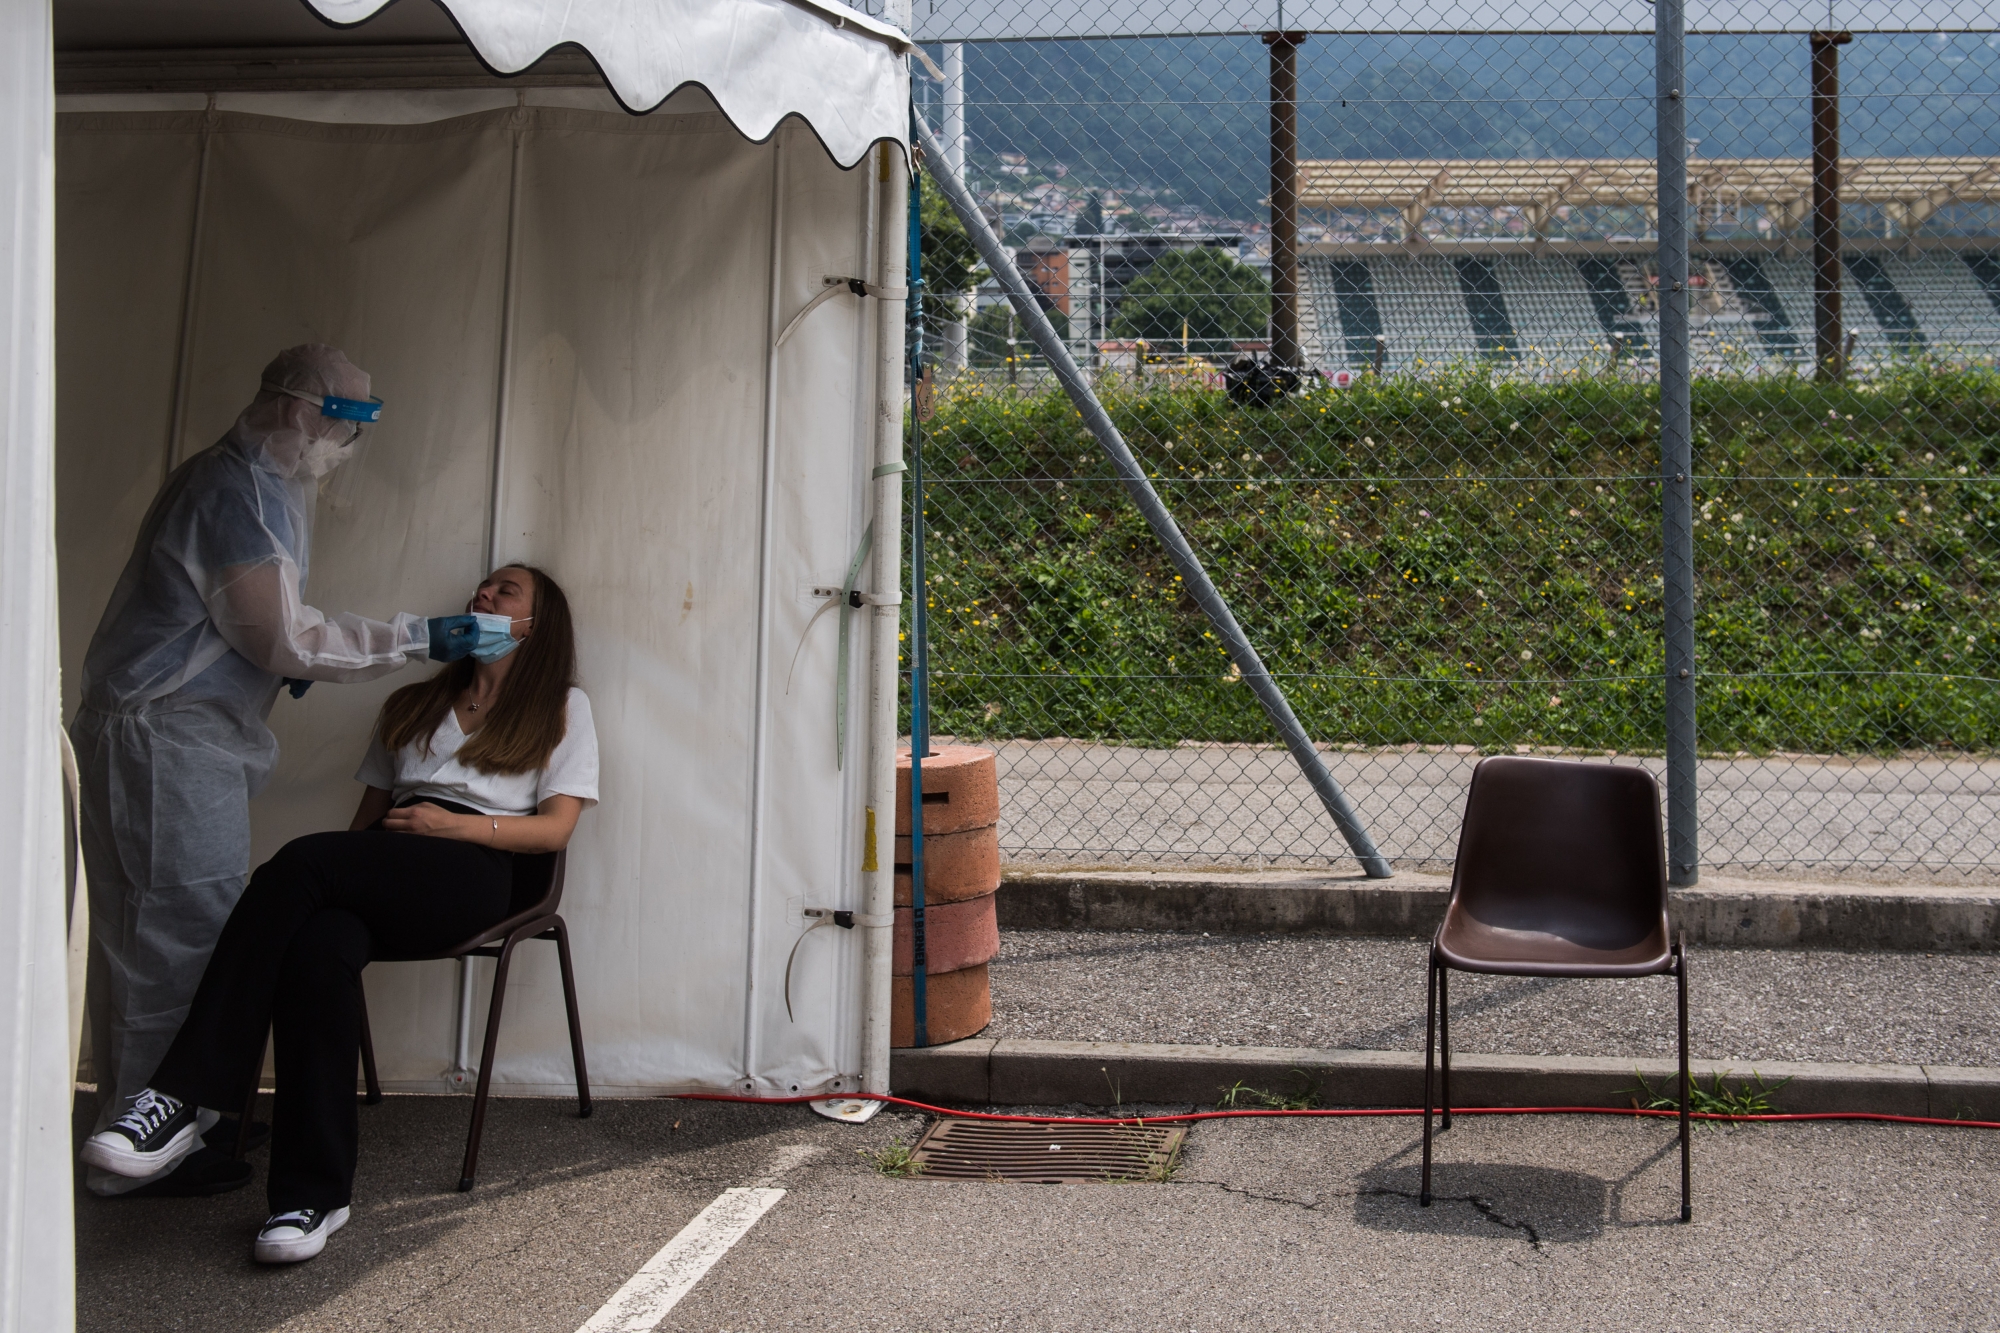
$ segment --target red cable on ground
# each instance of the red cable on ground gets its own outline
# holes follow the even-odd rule
[[[1116,1125],[1168,1124],[1232,1118],[1267,1117],[1353,1118],[1423,1115],[1422,1108],[1234,1109],[1122,1118],[1046,1116],[990,1113],[941,1107],[891,1095],[860,1093],[782,1097],[758,1097],[717,1093],[676,1094],[677,1098],[773,1105],[796,1105],[819,1100],[869,1100],[953,1118],[1035,1124]],[[1853,1112],[1733,1114],[1692,1111],[1690,1119],[1724,1122],[1860,1121],[1963,1128],[2000,1129],[2000,1122]],[[1679,1110],[1574,1106],[1535,1107],[1454,1107],[1452,1115],[1576,1114],[1679,1119]]]

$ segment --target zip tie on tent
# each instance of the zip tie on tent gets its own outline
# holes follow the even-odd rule
[[[855,609],[855,584],[862,566],[872,546],[873,524],[872,518],[864,531],[842,587],[838,621],[835,707],[836,769],[843,770],[850,660],[849,644],[851,612]]]
[[[784,973],[783,994],[788,1020],[796,1023],[790,996],[790,984],[794,963],[799,949],[814,931],[824,926],[833,926],[851,930],[857,925],[865,927],[894,926],[894,914],[871,914],[840,909],[804,908],[803,915],[816,919],[798,936],[789,955]]]
[[[844,1100],[868,1100],[950,1118],[1031,1124],[1143,1126],[1245,1118],[1374,1118],[1424,1115],[1423,1108],[1224,1109],[1149,1116],[1104,1117],[1052,1116],[983,1112],[949,1108],[886,1094],[860,1092],[786,1097],[761,1097],[716,1093],[675,1093],[677,1099],[776,1105],[795,1105],[834,1096]],[[2000,1130],[2000,1122],[1866,1112],[1732,1114],[1715,1112],[1689,1112],[1691,1120],[1731,1123],[1849,1121],[1976,1129]],[[1638,1118],[1680,1118],[1678,1109],[1625,1108],[1582,1106],[1533,1106],[1529,1107],[1451,1107],[1451,1115],[1604,1115]]]
[[[949,84],[947,77],[920,46],[912,46],[911,53],[924,67],[938,84]]]
[[[907,300],[910,291],[904,287],[886,287],[868,282],[860,278],[826,275],[823,280],[825,288],[808,301],[786,326],[775,341],[774,348],[781,348],[799,326],[813,311],[833,297],[846,293],[862,297],[874,297],[885,300]]]

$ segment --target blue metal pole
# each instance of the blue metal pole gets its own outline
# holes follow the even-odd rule
[[[911,758],[910,801],[913,950],[912,982],[914,1046],[928,1047],[927,998],[927,969],[922,762],[929,752],[927,632],[927,585],[924,538],[924,496],[921,458],[922,414],[913,408],[923,390],[924,357],[922,315],[921,226],[921,177],[914,172],[909,198],[909,309],[913,404],[909,466],[913,496],[911,526],[912,581],[914,590],[912,623]]]

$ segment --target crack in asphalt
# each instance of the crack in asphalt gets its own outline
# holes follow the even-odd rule
[[[1316,1195],[1313,1201],[1266,1193],[1216,1180],[1178,1176],[1175,1183],[1208,1186],[1243,1198],[1294,1207],[1307,1211],[1322,1211],[1326,1202],[1343,1199],[1358,1199],[1370,1197],[1394,1197],[1420,1202],[1420,1193],[1383,1187],[1375,1187],[1350,1191],[1333,1191]],[[1456,1196],[1433,1194],[1433,1202],[1459,1202],[1469,1204],[1486,1220],[1501,1228],[1520,1232],[1531,1246],[1538,1251],[1544,1250],[1543,1238],[1532,1222],[1511,1219],[1502,1212],[1494,1201],[1479,1195]]]
[[[1542,1237],[1531,1222],[1509,1220],[1492,1201],[1477,1195],[1451,1196],[1433,1193],[1433,1202],[1460,1202],[1469,1204],[1487,1220],[1503,1228],[1522,1232],[1532,1247],[1539,1251],[1543,1249]],[[1397,1197],[1421,1202],[1420,1193],[1383,1187],[1374,1187],[1358,1192],[1357,1197],[1370,1196]]]
[[[1355,1195],[1335,1193],[1330,1196],[1324,1195],[1316,1196],[1316,1201],[1310,1202],[1285,1196],[1264,1194],[1244,1187],[1235,1186],[1222,1181],[1181,1176],[1177,1174],[1172,1183],[1207,1186],[1244,1198],[1296,1207],[1309,1211],[1319,1211],[1322,1203],[1317,1200],[1328,1198],[1351,1198]]]

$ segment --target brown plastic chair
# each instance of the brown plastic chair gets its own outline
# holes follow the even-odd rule
[[[1451,1125],[1448,971],[1609,979],[1669,973],[1678,979],[1682,1222],[1691,1220],[1686,956],[1684,940],[1671,940],[1658,786],[1650,774],[1639,768],[1498,755],[1479,762],[1472,778],[1445,917],[1429,954],[1421,1205],[1431,1205],[1432,1126],[1434,1050],[1442,1051],[1442,1130]]]
[[[556,942],[564,993],[581,1119],[590,1117],[592,1109],[566,925],[558,912],[566,875],[566,851],[540,854],[517,854],[514,859],[511,907],[508,917],[453,948],[437,954],[382,955],[371,962],[429,961],[474,956],[497,958],[483,1051],[459,1187],[461,1193],[472,1189],[482,1133],[509,966],[515,946],[528,939],[546,939]],[[382,1097],[364,996],[361,1008],[361,1060],[368,1105],[380,1104]],[[242,1119],[236,1154],[240,1159],[247,1149],[258,1080],[253,1077]]]

